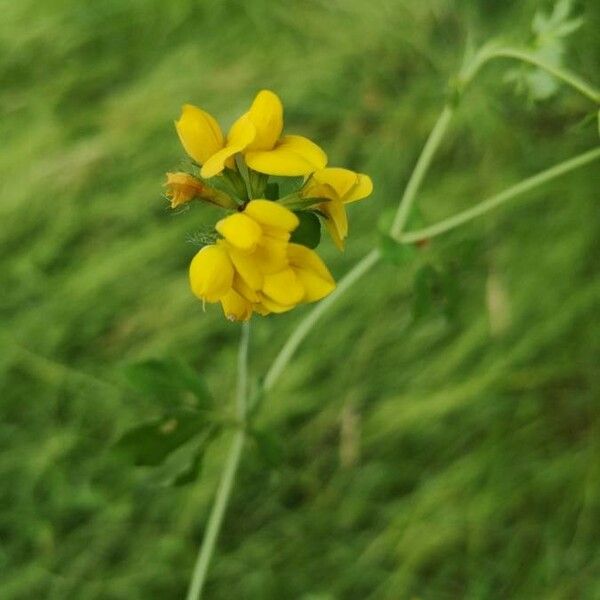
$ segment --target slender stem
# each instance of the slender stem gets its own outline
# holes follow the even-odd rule
[[[400,243],[412,243],[437,236],[488,212],[511,199],[523,194],[577,168],[581,167],[600,158],[600,146],[556,165],[522,181],[515,185],[485,200],[473,207],[429,227],[401,235],[396,238]]]
[[[286,367],[298,347],[320,318],[337,299],[376,264],[380,257],[379,249],[373,249],[366,255],[339,281],[335,290],[327,297],[314,307],[300,323],[282,347],[268,371],[263,382],[263,390],[270,391]]]
[[[597,104],[600,104],[600,92],[591,85],[570,71],[566,69],[550,64],[539,58],[533,53],[522,50],[511,48],[490,48],[492,49],[483,50],[481,63],[475,66],[477,69],[489,60],[496,58],[510,58],[526,62],[543,70],[570,86]]]
[[[455,109],[447,104],[442,111],[427,140],[406,187],[394,219],[390,232],[393,237],[399,236],[405,226],[415,200],[416,195],[429,168],[433,158],[447,130]]]
[[[236,408],[236,416],[240,425],[235,433],[221,478],[200,550],[195,565],[186,600],[198,600],[201,596],[204,583],[228,502],[230,497],[236,473],[240,460],[245,437],[244,423],[246,415],[247,382],[248,378],[247,371],[249,336],[249,323],[247,322],[242,325],[237,364],[237,385],[235,402]]]

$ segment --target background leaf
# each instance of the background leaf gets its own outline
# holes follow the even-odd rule
[[[300,222],[299,225],[292,233],[290,241],[296,243],[306,246],[313,249],[319,245],[321,237],[321,224],[318,216],[313,211],[294,211],[298,217]]]

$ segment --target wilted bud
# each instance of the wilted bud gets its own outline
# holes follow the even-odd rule
[[[227,209],[236,209],[237,205],[233,199],[224,192],[209,186],[190,174],[183,172],[170,173],[169,171],[165,185],[167,189],[166,194],[171,202],[171,208],[175,208],[194,199],[202,200]]]

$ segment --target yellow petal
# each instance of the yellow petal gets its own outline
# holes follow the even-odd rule
[[[180,119],[175,122],[176,129],[181,142],[187,154],[197,162],[202,165],[212,156],[223,148],[224,142],[223,135],[219,126],[215,119],[207,112],[199,108],[192,105],[187,104],[182,107],[182,113]]]
[[[281,305],[287,306],[294,305],[301,301],[304,296],[305,290],[294,272],[290,267],[277,273],[265,275],[263,287],[263,293],[272,300]]]
[[[239,213],[235,213],[217,222],[216,229],[229,243],[239,249],[247,251],[253,251],[262,235],[262,231],[260,225],[254,220],[245,214]]]
[[[293,231],[299,225],[299,219],[293,212],[283,206],[272,201],[260,199],[249,202],[245,208],[244,213],[262,225],[287,232]]]
[[[208,245],[201,249],[192,259],[189,270],[189,277],[191,289],[197,297],[208,302],[215,302],[222,298],[231,288],[234,272],[232,263],[225,249],[218,245]]]
[[[252,316],[252,304],[233,289],[230,289],[221,299],[221,304],[226,318],[232,321],[246,321]]]
[[[335,223],[330,219],[325,220],[325,225],[335,245],[340,251],[344,251],[345,244],[343,239],[340,235]]]
[[[229,253],[231,260],[239,277],[245,282],[247,286],[253,290],[258,290],[262,288],[263,282],[263,274],[256,256],[239,250],[232,246],[229,246]]]
[[[321,299],[331,293],[335,288],[335,282],[331,274],[316,252],[304,246],[297,244],[289,244],[288,253],[291,267],[295,272],[305,291],[303,302],[313,302]]]
[[[256,136],[247,149],[248,151],[261,150],[271,150],[280,138],[283,128],[283,106],[278,96],[270,90],[262,90],[257,95],[252,104],[250,109],[247,114],[255,127],[256,131]]]
[[[252,256],[255,261],[257,266],[263,275],[276,273],[284,269],[288,266],[287,248],[287,242],[267,236],[263,236],[260,241],[255,251]]]
[[[226,146],[207,159],[203,165],[201,171],[202,178],[210,178],[222,172],[230,158],[237,153],[245,149],[252,141],[256,134],[255,127],[245,114],[233,125],[228,135]]]
[[[287,305],[283,305],[276,302],[263,294],[261,294],[260,297],[261,298],[260,303],[256,304],[254,308],[255,311],[262,315],[265,315],[271,313],[283,313],[293,309],[296,305],[295,304]]]
[[[320,210],[327,216],[325,223],[327,228],[331,235],[334,242],[339,249],[343,251],[344,245],[344,240],[347,236],[348,230],[348,221],[345,206],[341,200],[330,200],[329,202],[319,205]]]
[[[356,185],[344,196],[343,201],[346,203],[351,203],[363,199],[371,194],[373,190],[373,184],[371,178],[364,174],[357,174],[358,179]]]
[[[250,302],[253,303],[259,302],[259,297],[256,291],[246,284],[243,278],[237,272],[234,276],[233,285],[233,289],[237,292],[243,297]]]
[[[288,255],[290,264],[295,268],[313,271],[322,278],[334,282],[333,278],[327,267],[317,253],[307,247],[300,244],[292,243],[288,245]]]
[[[245,154],[246,163],[251,168],[261,173],[284,176],[295,176],[308,175],[317,170],[324,168],[327,162],[327,157],[321,148],[305,137],[293,135],[288,135],[282,137],[272,150],[260,151],[250,151]]]
[[[358,175],[354,172],[350,170],[341,168],[326,168],[313,173],[311,180],[315,182],[328,186],[334,190],[337,197],[341,199],[351,190],[355,187],[358,182]],[[328,195],[327,197],[332,197]]]

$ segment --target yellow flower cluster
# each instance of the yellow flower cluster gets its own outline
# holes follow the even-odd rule
[[[286,312],[302,302],[314,302],[328,295],[335,287],[334,280],[324,263],[314,251],[302,245],[289,242],[290,236],[299,223],[297,216],[291,211],[273,201],[258,199],[249,202],[243,210],[226,217],[217,223],[216,229],[222,237],[214,244],[202,248],[192,260],[189,271],[191,288],[195,295],[206,302],[220,302],[226,317],[231,320],[243,321],[249,319],[254,311],[262,315]]]
[[[235,121],[225,136],[216,120],[206,111],[191,105],[184,105],[180,119],[174,123],[182,145],[199,169],[199,175],[181,172],[167,173],[166,194],[174,209],[196,198],[233,212],[216,223],[216,242],[200,249],[190,264],[190,284],[195,296],[206,302],[220,302],[227,317],[233,320],[247,320],[255,312],[263,315],[288,311],[300,303],[317,301],[330,293],[336,285],[327,268],[317,254],[296,236],[300,221],[297,215],[310,211],[313,225],[317,216],[322,219],[336,246],[342,250],[348,233],[348,222],[345,205],[367,197],[373,190],[369,176],[345,169],[327,167],[327,156],[319,146],[303,136],[283,134],[283,109],[280,99],[272,91],[264,90],[257,95],[248,111]],[[285,197],[285,205],[263,198],[269,176],[304,178],[300,189]],[[235,190],[233,196],[223,190],[223,181]]]

